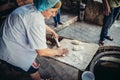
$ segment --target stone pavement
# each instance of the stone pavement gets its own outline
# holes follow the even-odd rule
[[[74,23],[70,25],[68,25],[70,26],[58,32],[59,35],[62,36],[70,38],[75,39],[82,41],[93,43],[97,43],[96,44],[98,43],[101,29],[101,26],[93,25],[95,24],[90,24],[83,22],[76,22]],[[120,34],[119,36],[120,30],[120,21],[116,21],[111,28],[109,32],[109,36],[110,34],[114,39],[114,41],[111,41],[105,40],[105,46],[110,46],[108,45],[116,46],[120,46]]]
[[[52,18],[51,19],[46,21],[46,25],[47,24],[52,28],[61,36],[73,39],[77,39],[78,40],[92,43],[96,43],[96,44],[98,43],[101,29],[102,26],[97,25],[85,22],[84,21],[82,22],[77,21],[77,16],[72,14],[66,13],[62,13],[61,16],[61,21],[65,24],[63,25],[59,25],[58,27],[54,27],[54,22]],[[120,20],[116,21],[115,22],[112,26],[109,31],[109,35],[111,35],[114,39],[114,41],[111,41],[105,40],[105,46],[111,45],[116,46],[120,46],[120,34],[119,36],[120,30]]]
[[[101,26],[96,25],[84,22],[85,21],[81,22],[78,22],[77,20],[77,16],[67,13],[62,13],[61,17],[61,21],[65,24],[61,26],[61,25],[56,28],[52,25],[54,25],[54,22],[52,18],[50,20],[46,20],[46,24],[47,24],[56,31],[59,35],[60,36],[62,36],[68,38],[75,39],[85,42],[98,44],[101,28]],[[52,59],[47,59],[48,62],[50,66],[46,66],[48,67],[46,71],[45,69],[46,72],[52,74],[50,75],[54,76],[54,80],[80,80],[79,78],[80,74],[78,74],[79,72],[79,70],[73,67],[68,65]],[[105,46],[110,46],[108,45],[116,46],[120,46],[120,21],[116,21],[113,25],[111,29],[110,30],[110,34],[114,39],[114,41],[111,41],[105,40]]]

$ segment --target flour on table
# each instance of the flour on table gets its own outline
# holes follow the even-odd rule
[[[84,47],[80,45],[73,45],[73,49],[71,50],[75,51],[79,51],[84,49]]]

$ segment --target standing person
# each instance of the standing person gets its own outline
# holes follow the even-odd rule
[[[104,5],[105,13],[103,21],[103,24],[100,36],[99,44],[100,46],[104,45],[104,40],[106,39],[112,41],[113,41],[113,38],[112,37],[108,35],[108,31],[116,19],[118,14],[119,14],[120,10],[120,0],[102,0]]]
[[[60,19],[60,14],[61,16],[60,11],[60,9],[59,9],[56,16],[54,17],[53,17],[55,24],[54,26],[57,27],[59,25],[57,24],[63,25],[63,24]]]
[[[46,42],[46,31],[50,32],[54,37],[58,38],[58,35],[49,27],[45,24],[45,19],[49,19],[51,17],[55,16],[56,12],[57,12],[61,5],[59,0],[34,0],[34,4],[29,4],[18,8],[11,13],[6,19],[3,25],[1,26],[0,31],[0,59],[5,61],[13,65],[22,69],[28,73],[29,73],[32,79],[35,80],[41,80],[40,74],[38,71],[39,65],[36,61],[36,59],[37,55],[42,56],[50,57],[51,56],[62,55],[67,53],[69,51],[65,48],[61,48],[53,49],[48,48]]]

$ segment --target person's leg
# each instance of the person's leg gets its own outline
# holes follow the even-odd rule
[[[53,18],[55,23],[57,23],[57,15],[54,17]]]
[[[104,41],[106,36],[107,36],[109,28],[110,28],[113,22],[114,9],[112,9],[110,15],[108,16],[105,15],[103,20],[103,24],[100,36],[100,41]]]
[[[60,11],[59,9],[57,17],[58,24],[62,25],[63,23],[61,21],[60,14],[61,16]]]
[[[120,7],[116,8],[115,7],[113,19],[113,24],[114,22],[117,18],[120,13]]]
[[[58,22],[59,10],[57,14],[55,17],[53,17],[55,24],[54,26],[57,27],[58,23]]]
[[[40,66],[41,65],[37,62],[36,58],[35,60],[32,64],[28,71],[27,70],[28,75],[29,73],[31,77],[33,80],[42,80],[40,76],[40,74],[38,70]]]
[[[53,17],[55,23],[54,26],[57,27],[58,21],[57,22],[57,17],[58,13],[55,17]]]
[[[116,8],[114,10],[113,16],[113,20],[111,25],[112,27],[112,25],[115,21],[116,20],[118,15],[119,15],[120,11],[120,7]],[[113,41],[113,38],[112,37],[107,35],[105,38],[111,41]],[[109,26],[109,28],[110,28],[110,27]]]
[[[58,24],[62,25],[62,22],[60,20],[60,10],[59,8],[57,15],[54,17],[53,17],[55,24],[54,26],[57,27]]]
[[[57,17],[58,24],[60,21],[60,10],[58,10]]]
[[[44,80],[42,79],[41,79],[39,71],[36,72],[31,74],[30,75],[33,80]]]
[[[104,45],[104,42],[103,42],[107,36],[108,35],[108,31],[111,26],[113,22],[114,9],[111,9],[111,14],[110,12],[109,16],[104,15],[103,24],[100,36],[99,45],[100,46]]]
[[[108,31],[116,19],[116,17],[119,13],[120,11],[120,7],[118,8],[111,9],[111,12],[109,16],[106,16],[105,14],[103,21],[103,25],[100,36],[99,45],[103,45],[104,43],[102,42],[106,39],[105,38],[111,41],[113,41],[113,37],[112,39],[109,35],[108,37]]]

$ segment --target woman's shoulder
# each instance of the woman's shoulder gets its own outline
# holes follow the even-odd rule
[[[32,13],[37,11],[34,5],[32,4],[29,4],[19,7],[12,12],[12,14],[20,15],[24,15]]]

